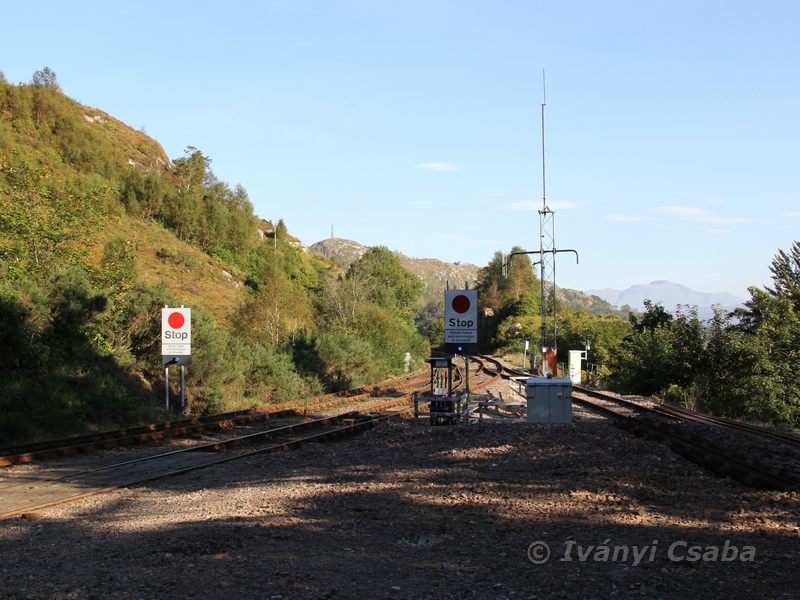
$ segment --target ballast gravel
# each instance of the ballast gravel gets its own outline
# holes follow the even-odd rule
[[[223,598],[280,600],[322,598],[453,599],[592,598],[800,598],[800,494],[757,491],[710,474],[655,442],[632,437],[606,420],[576,407],[574,425],[549,426],[494,419],[474,426],[432,427],[398,419],[354,437],[305,447],[282,454],[266,454],[0,521],[0,599],[80,599]]]

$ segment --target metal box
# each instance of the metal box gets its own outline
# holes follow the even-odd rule
[[[527,409],[527,421],[533,423],[572,423],[572,401],[571,397],[572,385],[570,378],[554,378],[532,377],[527,380],[526,387]]]

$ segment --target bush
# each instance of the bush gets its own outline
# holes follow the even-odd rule
[[[381,379],[385,371],[385,367],[374,353],[370,344],[362,339],[341,333],[321,334],[316,340],[314,351],[322,366],[321,377],[325,387],[333,391],[338,391],[373,383]]]
[[[694,410],[696,407],[696,392],[693,390],[687,390],[676,384],[670,384],[664,392],[664,402],[677,406]]]

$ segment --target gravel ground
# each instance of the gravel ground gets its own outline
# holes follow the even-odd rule
[[[675,425],[685,433],[707,440],[742,460],[753,462],[785,473],[800,482],[800,449],[787,444],[744,433],[738,430],[722,426],[686,421],[653,413],[643,413],[608,400],[574,392],[574,396],[582,398],[628,416],[644,417],[652,421],[658,421]],[[661,405],[650,397],[634,396],[624,396],[613,394],[623,399],[650,408],[656,408]]]
[[[290,453],[255,456],[216,467],[0,522],[0,598],[227,598],[287,600],[309,598],[716,598],[729,597],[800,598],[800,578],[795,567],[800,556],[800,494],[755,491],[706,473],[654,442],[633,437],[601,418],[576,408],[574,426],[551,426],[493,421],[469,427],[428,427],[397,420],[357,436],[325,444],[312,444]],[[539,540],[549,545],[550,561],[536,565],[541,549],[530,545]]]

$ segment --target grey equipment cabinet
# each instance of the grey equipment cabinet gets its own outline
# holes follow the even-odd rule
[[[533,377],[528,379],[526,386],[527,410],[527,421],[533,423],[572,423],[572,381],[568,378],[555,378]]]

